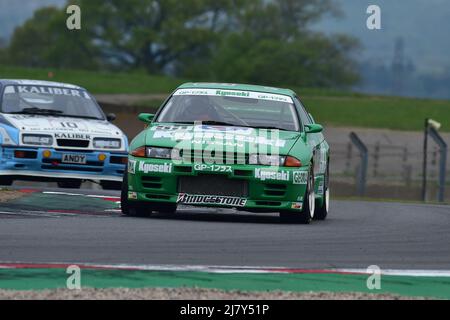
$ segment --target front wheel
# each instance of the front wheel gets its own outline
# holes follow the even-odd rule
[[[128,174],[126,169],[125,172],[123,179],[121,190],[121,210],[124,215],[128,216],[141,217],[147,215],[149,212],[142,207],[139,206],[139,205],[128,200]]]
[[[57,182],[57,184],[59,188],[72,189],[78,189],[81,187],[82,181],[83,180],[63,180],[65,181],[61,181]]]
[[[313,217],[315,209],[315,204],[314,181],[314,173],[313,166],[311,163],[310,168],[308,175],[307,186],[303,203],[303,208],[300,213],[292,212],[284,211],[286,212],[280,212],[280,218],[282,222],[292,223],[309,224]]]
[[[13,179],[9,177],[0,177],[0,185],[5,186],[11,186],[13,183]]]
[[[122,188],[122,182],[114,181],[100,181],[100,183],[101,187],[105,190],[121,190]]]

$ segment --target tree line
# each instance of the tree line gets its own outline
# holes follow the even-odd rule
[[[327,14],[337,14],[340,10],[329,0],[107,0],[103,1],[77,0],[68,2],[81,8],[81,30],[67,30],[66,25],[67,15],[64,8],[47,7],[37,10],[32,17],[16,29],[7,48],[0,52],[0,62],[29,67],[44,67],[101,70],[119,70],[123,71],[144,70],[153,74],[166,74],[199,80],[256,83],[270,85],[285,85],[309,87],[344,87],[356,83],[359,79],[356,65],[352,57],[358,48],[358,41],[345,35],[328,36],[310,30],[310,26]]]

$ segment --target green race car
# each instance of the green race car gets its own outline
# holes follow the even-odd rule
[[[201,83],[187,83],[176,89],[155,114],[140,114],[138,118],[146,123],[146,128],[130,143],[130,152],[121,195],[122,211],[125,215],[140,216],[153,212],[174,213],[179,205],[231,208],[254,212],[279,212],[282,220],[291,222],[308,223],[313,219],[322,220],[326,218],[329,208],[329,147],[322,133],[323,127],[315,122],[296,94],[292,90],[249,85]]]

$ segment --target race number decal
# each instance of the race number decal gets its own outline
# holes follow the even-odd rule
[[[294,171],[293,174],[293,183],[296,184],[307,184],[308,172],[306,171]]]

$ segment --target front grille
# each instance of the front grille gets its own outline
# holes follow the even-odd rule
[[[286,185],[282,184],[266,184],[264,188],[264,195],[269,196],[273,196],[284,197],[286,193]]]
[[[248,196],[248,184],[246,180],[230,179],[226,176],[220,175],[201,175],[197,176],[183,176],[178,179],[178,192],[199,195],[212,195],[223,196],[246,197]]]
[[[110,163],[113,164],[126,164],[126,163],[128,159],[126,156],[111,156],[110,159]]]
[[[142,184],[144,188],[153,189],[161,189],[162,187],[162,178],[158,177],[148,176],[143,176],[142,179]]]
[[[70,147],[87,148],[89,145],[90,141],[88,140],[81,140],[63,139],[57,139],[57,143],[59,147]]]

